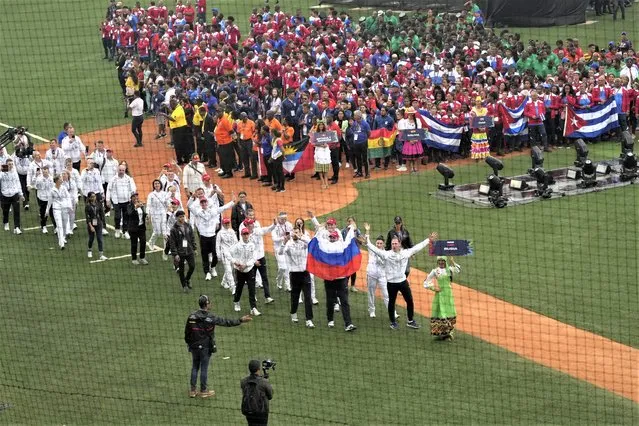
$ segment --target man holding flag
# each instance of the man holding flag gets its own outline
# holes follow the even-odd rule
[[[540,139],[543,146],[543,150],[546,152],[551,152],[551,150],[548,146],[548,139],[544,124],[545,115],[546,111],[544,102],[539,98],[536,90],[530,90],[531,100],[525,104],[524,115],[528,120],[529,137],[532,145],[538,146]]]

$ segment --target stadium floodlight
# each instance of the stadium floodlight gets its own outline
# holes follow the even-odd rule
[[[620,158],[623,158],[625,154],[629,152],[633,152],[634,146],[634,141],[632,136],[628,130],[622,132],[621,137],[622,135],[621,144],[621,151]]]
[[[638,177],[638,172],[637,161],[636,157],[632,151],[628,153],[624,154],[624,157],[621,161],[621,173],[620,177],[621,181],[632,181]]]
[[[502,208],[506,207],[507,203],[507,199],[503,195],[503,181],[499,176],[491,174],[487,178],[489,189],[488,199],[494,207],[498,208]]]
[[[545,172],[543,168],[538,167],[533,170],[532,175],[537,181],[537,188],[535,191],[534,196],[541,197],[546,199],[551,198],[553,190],[549,186],[555,183],[555,182],[551,175]]]
[[[579,168],[583,167],[585,161],[587,160],[589,152],[588,148],[583,139],[578,139],[574,142],[574,146],[576,151],[576,159],[574,162],[575,167],[579,167]]]
[[[597,185],[596,178],[596,166],[590,159],[586,159],[581,169],[582,181],[577,186],[581,188],[586,188],[593,187]]]
[[[491,156],[488,156],[485,160],[485,161],[488,165],[492,169],[495,176],[499,176],[498,172],[502,170],[504,166],[502,161],[498,159]]]
[[[453,170],[450,167],[443,163],[439,163],[435,169],[444,177],[444,183],[438,185],[438,190],[449,191],[454,189],[454,185],[449,183],[449,180],[453,178],[455,174]]]
[[[542,168],[543,167],[544,159],[543,151],[537,146],[533,146],[531,150],[531,155],[532,167],[528,171],[529,174],[532,175],[533,171],[538,168]]]

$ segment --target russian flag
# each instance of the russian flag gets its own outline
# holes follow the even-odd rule
[[[564,136],[570,138],[594,138],[611,130],[619,127],[617,110],[616,98],[612,97],[603,104],[590,108],[577,110],[567,105],[564,132]]]
[[[348,277],[359,270],[361,263],[361,253],[356,241],[353,237],[352,230],[344,241],[331,242],[324,238],[319,239],[315,237],[309,242],[307,260],[307,271],[325,280],[332,280],[344,277]]]
[[[438,120],[425,110],[419,110],[419,114],[416,114],[416,118],[422,122],[422,127],[428,129],[428,136],[426,142],[427,146],[451,152],[458,152],[460,146],[463,130],[463,126],[448,125]]]
[[[527,129],[527,119],[523,114],[525,106],[530,98],[526,97],[519,107],[511,109],[500,103],[500,107],[502,110],[502,115],[504,118],[504,122],[503,133],[506,135],[513,135],[525,134]]]

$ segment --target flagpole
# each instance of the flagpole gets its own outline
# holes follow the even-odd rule
[[[563,136],[566,137],[566,128],[568,120],[568,105],[566,105],[565,110],[565,116],[564,123]]]

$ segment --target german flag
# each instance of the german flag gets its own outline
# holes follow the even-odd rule
[[[371,131],[368,141],[368,159],[383,158],[390,155],[397,135],[397,130],[394,126],[392,130],[388,130],[385,128]]]

